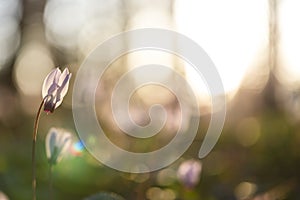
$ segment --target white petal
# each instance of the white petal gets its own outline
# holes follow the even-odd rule
[[[63,155],[64,155],[71,145],[72,141],[72,137],[70,133],[66,132],[64,132],[59,139],[59,142],[58,143],[60,151],[58,156],[57,161],[58,162],[62,159]]]
[[[58,84],[60,88],[58,90],[58,95],[60,95],[59,98],[64,98],[64,97],[66,94],[68,90],[70,78],[71,78],[71,72],[70,74],[68,68],[65,68],[65,69],[59,79]]]
[[[59,98],[61,99],[55,103],[55,105],[54,109],[55,109],[61,105],[63,100],[63,98]]]
[[[42,94],[43,98],[48,94],[48,90],[51,85],[52,84],[55,77],[56,72],[57,74],[57,69],[58,68],[54,69],[48,74],[44,80],[42,88]]]
[[[55,128],[51,128],[48,133],[46,137],[45,143],[46,149],[46,154],[48,159],[50,159],[54,151],[54,149],[56,145],[58,137],[58,130]]]
[[[56,68],[52,70],[47,76],[44,80],[42,90],[42,95],[44,99],[48,94],[50,88],[53,87],[53,84],[57,84],[59,78],[61,74],[61,72],[59,68]]]
[[[69,72],[68,68],[65,68],[61,74],[60,78],[59,76],[58,85],[61,86],[62,84],[62,83],[69,73]]]
[[[58,83],[60,87],[58,89],[56,94],[55,105],[55,109],[62,103],[63,99],[66,94],[68,90],[69,85],[69,81],[71,77],[71,72],[70,74],[67,68],[63,71],[63,72],[59,80],[59,83]]]
[[[65,131],[66,130],[62,130],[61,134],[60,134],[57,142],[57,146],[59,147],[63,147],[63,146],[67,140],[71,138],[71,134],[70,133]]]

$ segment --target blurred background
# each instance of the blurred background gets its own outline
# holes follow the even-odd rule
[[[118,0],[9,0],[0,0],[0,172],[0,199],[22,200],[31,199],[31,150],[33,122],[41,99],[41,91],[43,80],[54,67],[68,67],[73,74],[69,91],[61,107],[52,114],[41,116],[37,146],[37,199],[48,199],[49,195],[48,167],[44,143],[46,134],[51,127],[63,127],[74,134],[73,144],[62,161],[53,168],[53,199],[82,199],[101,191],[114,192],[129,200],[171,200],[175,199],[190,200],[204,200],[252,199],[259,200],[300,199],[300,64],[299,60],[300,32],[299,17],[300,2],[296,0]],[[109,97],[116,82],[122,74],[134,67],[154,61],[171,67],[180,73],[189,81],[199,100],[201,115],[200,129],[194,142],[184,155],[169,167],[152,173],[140,174],[122,173],[102,165],[89,154],[79,143],[72,116],[72,87],[78,69],[91,50],[115,34],[138,28],[163,28],[177,31],[187,36],[199,44],[209,55],[218,69],[224,85],[227,102],[227,117],[221,137],[212,152],[194,165],[189,162],[181,168],[182,164],[197,158],[198,151],[210,119],[210,98],[203,82],[187,64],[178,58],[164,52],[150,51],[142,51],[134,52],[118,59],[106,72],[105,79],[100,81],[96,97],[97,116],[106,129],[110,139],[120,147],[134,151],[147,151],[159,148],[171,140],[179,126],[189,127],[189,123],[181,125],[179,105],[172,93],[156,86],[142,87],[132,98],[130,111],[134,120],[141,125],[148,123],[147,109],[154,103],[159,102],[165,106],[168,116],[166,123],[158,137],[154,141],[136,142],[133,146],[117,127],[111,114]],[[166,74],[161,74],[161,79],[173,78]],[[191,118],[195,114],[191,112],[183,118]],[[140,77],[132,77],[133,84]]]

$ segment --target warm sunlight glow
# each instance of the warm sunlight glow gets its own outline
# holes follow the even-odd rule
[[[44,78],[54,65],[54,64],[49,51],[44,45],[37,43],[30,43],[21,50],[18,56],[16,61],[14,74],[16,83],[21,92],[26,95],[33,96],[40,96],[42,83]]]
[[[230,0],[226,1],[216,0],[207,1],[201,0],[177,0],[174,7],[175,19],[175,25],[178,31],[189,37],[199,44],[208,54],[215,64],[222,78],[226,93],[234,92],[238,89],[249,67],[251,67],[261,52],[267,46],[268,24],[268,12],[267,1],[256,0],[250,1]],[[187,76],[194,85],[204,85],[202,80],[196,77],[191,70],[186,70]]]
[[[282,62],[280,63],[280,67],[278,70],[278,76],[280,81],[284,84],[293,85],[296,83],[300,84],[300,69],[299,65],[300,65],[299,59],[300,33],[300,28],[299,21],[300,15],[299,11],[300,7],[300,2],[298,1],[284,0],[286,1],[280,1],[278,21],[279,21],[280,39],[279,42],[279,55],[281,55]]]

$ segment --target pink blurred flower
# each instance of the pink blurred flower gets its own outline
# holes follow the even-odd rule
[[[64,97],[66,94],[68,90],[69,82],[71,77],[71,73],[69,71],[66,67],[62,73],[59,68],[55,68],[57,69],[52,70],[47,76],[44,81],[42,89],[42,95],[44,99],[45,103],[44,104],[44,111],[53,113],[52,112],[62,103]]]
[[[9,200],[9,199],[6,194],[4,194],[1,190],[0,193],[0,200]]]
[[[190,160],[184,161],[179,167],[177,172],[177,176],[179,180],[185,187],[189,188],[193,188],[199,182],[200,174],[202,169],[202,165],[200,161],[192,159]]]

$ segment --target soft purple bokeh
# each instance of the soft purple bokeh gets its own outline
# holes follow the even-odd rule
[[[196,186],[199,181],[200,177],[201,169],[202,171],[202,166],[201,162],[197,160],[191,159],[192,160],[187,160],[182,163],[181,164],[178,169],[177,174],[177,176],[179,180],[184,186],[188,188],[192,188]]]

